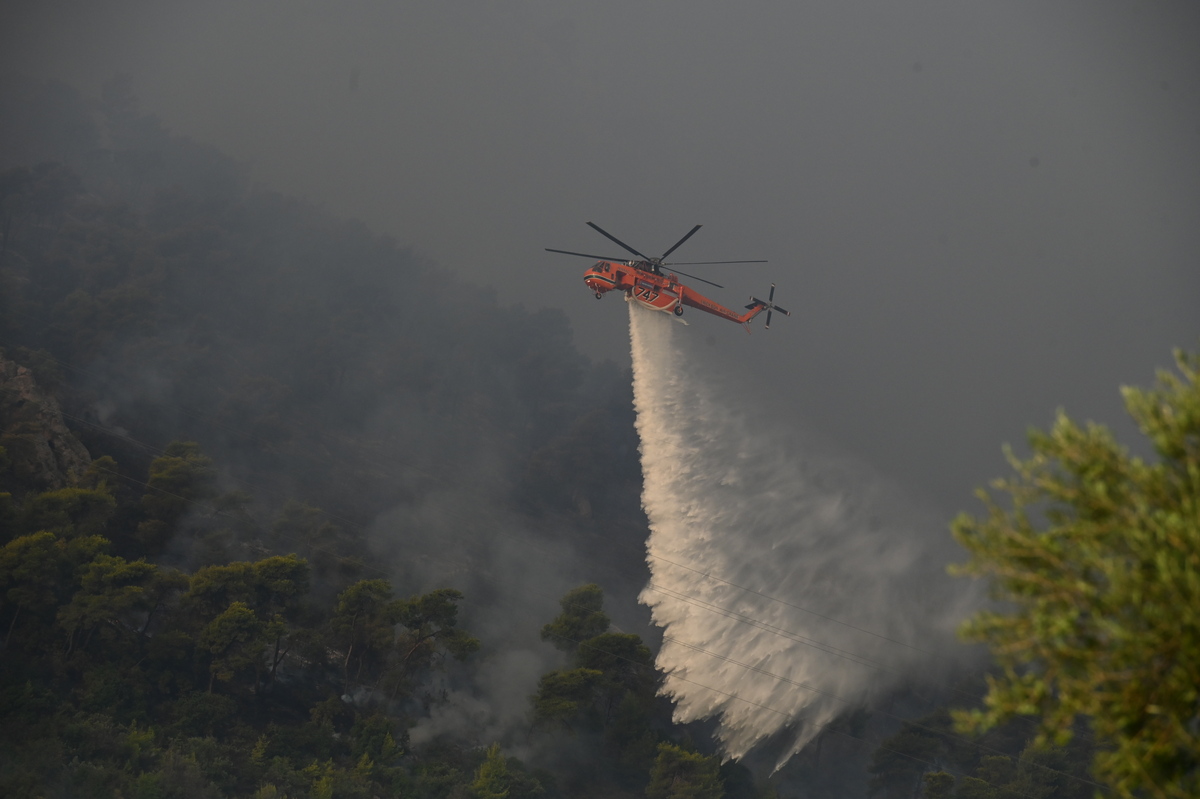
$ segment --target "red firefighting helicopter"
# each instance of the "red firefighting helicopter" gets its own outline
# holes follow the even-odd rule
[[[591,222],[586,222],[590,227],[638,258],[622,259],[548,248],[546,251],[596,259],[597,263],[584,273],[584,281],[599,300],[607,292],[617,290],[624,292],[627,301],[636,301],[648,308],[682,316],[686,305],[730,321],[746,325],[763,311],[768,311],[765,328],[769,329],[773,311],[790,317],[790,312],[772,303],[776,285],[772,284],[766,301],[751,296],[745,313],[740,314],[717,303],[679,282],[677,274],[720,288],[719,284],[677,270],[664,273],[662,267],[681,265],[766,263],[762,260],[752,260],[668,263],[663,260],[700,229],[701,225],[697,225],[660,256],[655,258],[644,255]]]

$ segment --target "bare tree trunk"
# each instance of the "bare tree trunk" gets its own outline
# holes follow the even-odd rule
[[[154,617],[157,611],[161,606],[161,604],[156,604],[148,613],[147,618],[139,633],[140,637],[145,638],[147,632],[152,620]]]
[[[354,646],[352,639],[348,647],[343,669],[344,673],[344,693],[349,695],[349,664]]]
[[[272,688],[276,679],[276,675],[278,667],[290,651],[290,647],[280,650],[282,636],[279,636],[276,642],[275,654],[272,659],[272,665],[270,670],[268,688]]]
[[[11,636],[21,609],[21,605],[17,605],[10,625],[5,637],[4,649],[7,650]]]
[[[401,660],[402,663],[406,663],[410,656],[424,643],[428,640],[435,637],[437,633],[432,633],[425,636],[419,637],[413,645],[403,657]]]

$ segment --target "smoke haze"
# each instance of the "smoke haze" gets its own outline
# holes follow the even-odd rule
[[[775,425],[746,398],[747,392],[769,391],[770,378],[747,386],[713,370],[712,360],[672,318],[629,303],[635,401],[645,483],[643,501],[652,528],[647,550],[652,580],[640,596],[665,634],[657,662],[667,675],[664,691],[676,701],[676,720],[684,723],[719,715],[718,734],[726,754],[738,759],[765,739],[786,731],[791,739],[776,767],[798,752],[834,718],[894,689],[918,669],[933,680],[949,671],[942,654],[950,649],[953,628],[973,602],[967,585],[951,585],[943,570],[948,553],[935,520],[920,517],[880,478],[861,467],[823,455],[817,445]]]
[[[220,234],[191,267],[168,253],[179,296],[162,316],[162,357],[135,336],[127,357],[81,345],[77,361],[97,368],[95,415],[114,430],[199,431],[171,403],[211,410],[223,425],[271,439],[287,457],[247,456],[246,436],[209,433],[218,462],[346,517],[373,519],[370,543],[406,592],[451,584],[467,592],[462,619],[494,655],[472,680],[446,680],[449,700],[412,733],[415,742],[448,732],[516,743],[538,674],[563,662],[537,635],[564,591],[584,581],[603,584],[617,625],[645,629],[637,591],[665,635],[659,659],[681,720],[716,719],[726,753],[799,751],[828,721],[922,674],[936,679],[973,587],[949,584],[943,564],[957,559],[945,519],[972,504],[970,490],[1006,468],[999,449],[1063,409],[1132,437],[1116,386],[1146,382],[1173,346],[1194,347],[1200,330],[1200,7],[1195,2],[903,3],[647,4],[304,2],[16,0],[0,17],[0,101],[19,107],[33,82],[51,81],[24,118],[0,114],[0,168],[60,159],[137,204],[177,184],[236,206],[237,214],[185,209],[137,234],[151,252],[161,236]],[[730,287],[720,303],[775,282],[794,317],[753,338],[707,317],[687,328],[629,309],[652,578],[644,586],[636,479],[626,394],[624,312],[590,297],[578,279],[585,262],[542,252],[543,247],[611,253],[585,219],[654,254],[698,222],[706,227],[679,255],[687,260],[768,258],[769,265],[695,272]],[[306,197],[303,209],[263,189]]]
[[[715,346],[734,358],[806,378],[795,412],[846,449],[951,515],[970,502],[970,490],[1004,469],[999,445],[1020,442],[1028,425],[1045,425],[1058,407],[1128,432],[1115,386],[1144,381],[1174,346],[1192,346],[1198,333],[1200,225],[1200,9],[1195,2],[1123,3],[1102,0],[964,5],[950,2],[766,3],[745,10],[709,0],[676,6],[635,3],[422,4],[293,2],[16,0],[5,13],[0,71],[64,80],[97,97],[114,74],[127,73],[141,104],[175,133],[215,145],[245,164],[258,184],[309,198],[340,214],[355,217],[510,302],[567,310],[581,352],[624,361],[624,319],[606,304],[588,302],[576,263],[541,247],[593,252],[606,243],[582,224],[589,218],[643,251],[660,252],[696,222],[706,226],[681,252],[685,260],[769,258],[769,266],[697,273],[743,295],[776,281],[797,317],[770,344],[719,330]]]

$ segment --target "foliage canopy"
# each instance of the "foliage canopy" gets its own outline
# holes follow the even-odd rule
[[[1077,717],[1089,718],[1102,745],[1096,756],[1095,771],[1123,796],[1190,797],[1200,792],[1200,486],[1200,355],[1176,352],[1179,374],[1160,371],[1155,389],[1122,388],[1125,406],[1158,455],[1153,463],[1131,455],[1102,425],[1080,426],[1060,412],[1049,432],[1031,432],[1032,457],[1023,460],[1007,453],[1017,475],[995,482],[995,489],[1011,499],[1007,507],[981,490],[987,513],[981,519],[963,515],[954,522],[953,533],[972,555],[960,572],[992,577],[995,596],[1010,609],[981,612],[963,628],[966,638],[989,643],[1004,672],[990,681],[985,709],[959,715],[961,727],[984,730],[1016,714],[1041,716],[1041,739],[1062,743],[1070,738]]]

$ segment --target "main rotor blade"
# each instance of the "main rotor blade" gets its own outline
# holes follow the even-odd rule
[[[703,226],[698,224],[694,228],[660,256],[660,260],[666,258],[669,254],[675,250],[696,232]]]
[[[605,231],[597,225],[590,221],[586,224],[591,227],[606,237],[626,250],[636,255],[643,260],[650,261],[651,259],[618,239]]]
[[[681,262],[663,263],[662,266],[677,265],[693,265],[716,264],[734,264],[757,263],[766,263],[769,261],[763,260],[735,260],[731,261],[721,261],[699,262]]]
[[[546,251],[577,256],[591,258],[591,259],[622,263],[628,259],[602,256],[588,254],[549,248],[545,248]]]
[[[678,274],[683,276],[688,277],[713,286],[719,288],[724,288],[724,287],[711,281],[692,275],[677,270],[673,270]]]

